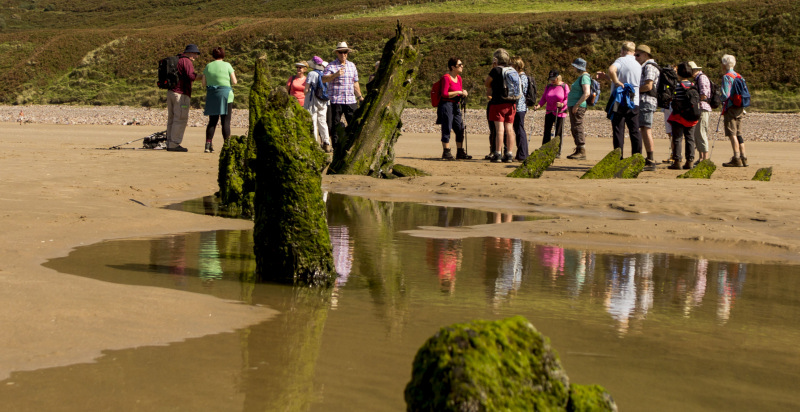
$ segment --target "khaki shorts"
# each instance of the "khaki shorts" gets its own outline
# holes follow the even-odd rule
[[[726,137],[742,137],[741,122],[744,112],[744,108],[740,107],[729,107],[724,115],[724,125],[725,133]]]

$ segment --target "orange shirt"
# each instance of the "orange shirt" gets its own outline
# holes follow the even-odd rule
[[[296,76],[292,76],[287,80],[287,85],[290,89],[290,94],[296,98],[301,106],[305,105],[304,104],[305,92],[304,94],[306,77],[300,78]]]

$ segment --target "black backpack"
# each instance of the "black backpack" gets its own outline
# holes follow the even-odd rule
[[[657,65],[655,66],[660,70],[658,88],[654,91],[647,92],[652,96],[656,97],[657,101],[657,107],[662,108],[669,108],[676,87],[678,83],[678,78],[677,73],[671,65],[664,66],[659,68]],[[656,65],[654,63],[647,63],[650,64]]]
[[[691,121],[699,120],[701,115],[700,100],[700,94],[695,84],[690,87],[685,89],[685,94],[679,98],[677,93],[675,94],[675,98],[670,100],[673,113],[677,113],[686,120]]]
[[[159,61],[157,86],[161,89],[172,89],[176,87],[178,83],[178,67],[179,55],[167,57]]]
[[[538,92],[535,80],[532,74],[527,76],[528,80],[528,87],[525,94],[525,104],[530,107],[535,106],[537,103]]]

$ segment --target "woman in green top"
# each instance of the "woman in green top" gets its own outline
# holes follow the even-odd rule
[[[221,116],[222,118],[222,131],[224,142],[231,136],[230,123],[232,115],[232,104],[234,97],[231,86],[236,84],[237,80],[232,66],[223,60],[225,56],[224,51],[220,46],[211,51],[214,61],[205,66],[204,70],[203,83],[207,93],[204,114],[209,117],[206,133],[205,153],[213,152],[212,139]]]
[[[587,107],[586,100],[590,97],[591,75],[586,72],[586,61],[581,58],[577,58],[573,61],[572,65],[579,74],[577,79],[571,86],[567,101],[571,132],[576,146],[575,152],[567,156],[568,159],[582,160],[586,159],[585,144],[585,138],[583,122]]]

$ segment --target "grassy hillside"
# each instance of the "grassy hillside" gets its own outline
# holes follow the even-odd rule
[[[237,105],[245,106],[254,59],[264,53],[269,60],[275,85],[282,84],[292,73],[292,63],[316,55],[331,59],[334,43],[344,40],[358,51],[350,57],[360,68],[363,84],[385,41],[393,34],[396,17],[375,17],[341,20],[343,10],[357,8],[380,11],[388,3],[384,0],[347,0],[308,3],[292,10],[293,2],[283,0],[223,2],[189,0],[86,3],[52,0],[36,3],[35,9],[21,13],[20,3],[2,0],[0,43],[0,72],[4,80],[0,86],[0,102],[22,104],[51,103],[144,105],[162,106],[166,95],[154,86],[158,59],[181,51],[186,43],[197,43],[204,52],[219,45],[225,49],[242,82],[236,87]],[[800,110],[800,67],[800,2],[783,0],[714,3],[624,13],[616,11],[474,14],[435,13],[404,16],[400,21],[411,26],[424,41],[425,56],[419,83],[410,101],[425,106],[429,85],[444,72],[447,57],[458,56],[465,61],[465,84],[475,96],[481,96],[481,83],[489,69],[491,52],[501,46],[526,60],[537,79],[543,79],[551,68],[561,69],[568,81],[574,80],[568,64],[577,56],[587,59],[591,71],[607,68],[617,54],[619,42],[625,38],[652,46],[660,63],[692,59],[707,68],[705,72],[718,78],[720,56],[727,53],[738,56],[737,70],[744,74],[754,95],[754,107],[767,110]],[[612,8],[617,2],[606,0],[570,2],[578,6],[605,4]],[[198,87],[192,102],[199,107],[205,99]],[[204,53],[196,64],[199,70],[212,58]],[[11,14],[20,14],[19,23],[9,24]],[[541,4],[566,3],[552,0]],[[44,11],[49,3],[54,10]]]

